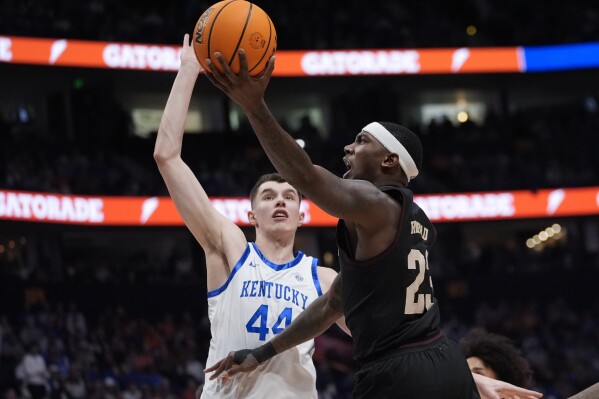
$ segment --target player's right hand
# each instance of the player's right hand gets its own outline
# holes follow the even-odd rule
[[[220,52],[215,52],[213,56],[221,66],[222,72],[215,66],[211,59],[206,59],[205,64],[207,67],[205,75],[210,82],[226,94],[243,109],[246,113],[251,109],[260,105],[263,101],[264,95],[274,69],[275,58],[273,55],[268,62],[265,71],[261,74],[255,77],[251,76],[248,70],[248,64],[246,54],[243,49],[239,49],[238,54],[240,65],[240,70],[238,74],[233,73],[228,63]]]
[[[221,376],[223,382],[227,382],[230,378],[236,374],[244,372],[249,372],[255,370],[259,365],[259,363],[248,348],[240,351],[230,352],[226,358],[222,359],[213,365],[204,370],[205,373],[214,372],[214,374],[208,379],[213,380]]]

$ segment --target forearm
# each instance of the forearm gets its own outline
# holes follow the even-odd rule
[[[293,323],[282,332],[274,337],[270,342],[275,349],[276,353],[280,353],[316,337],[325,331],[338,319],[342,317],[342,313],[330,307],[327,299],[327,295],[323,295],[316,300],[293,321]]]
[[[199,67],[192,64],[181,65],[174,82],[159,126],[154,155],[157,161],[164,160],[180,155],[181,151],[183,135],[189,106],[195,83],[199,73]]]
[[[244,110],[252,127],[262,146],[274,167],[285,180],[303,192],[302,185],[308,183],[309,177],[309,172],[313,166],[311,159],[308,155],[297,143],[290,134],[281,127],[272,114],[265,103],[262,101],[245,109]]]
[[[282,332],[274,337],[270,342],[277,354],[300,344],[321,334],[343,316],[343,310],[341,292],[341,272],[335,278],[328,292],[317,299],[291,323],[291,325]]]

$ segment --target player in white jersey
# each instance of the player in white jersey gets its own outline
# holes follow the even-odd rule
[[[256,229],[256,243],[248,243],[241,229],[214,208],[197,178],[181,157],[182,140],[187,112],[196,80],[201,70],[189,41],[189,36],[185,35],[181,56],[181,63],[163,114],[155,146],[154,157],[174,203],[187,226],[204,250],[206,258],[209,317],[212,324],[212,337],[208,361],[209,365],[232,351],[259,346],[280,332],[317,297],[328,290],[337,273],[333,269],[316,266],[316,260],[300,253],[294,255],[293,248],[296,231],[305,216],[300,210],[301,197],[298,191],[276,174],[262,176],[252,190],[250,196],[252,209],[248,214],[249,221]],[[315,386],[315,370],[310,358],[313,340],[291,350],[288,356],[270,360],[253,373],[239,377],[235,384],[222,385],[219,381],[207,382],[201,398],[317,398]]]
[[[248,243],[246,250],[223,287],[208,293],[208,312],[211,323],[212,338],[207,364],[213,364],[233,350],[260,346],[289,325],[291,320],[322,294],[317,272],[317,259],[307,256],[300,252],[292,261],[284,264],[277,264],[269,261],[254,243]],[[246,376],[245,380],[237,384],[224,384],[219,380],[207,380],[203,391],[206,398],[226,396],[244,398],[287,397],[309,398],[316,397],[315,385],[316,373],[312,360],[313,340],[296,347],[271,361]],[[286,387],[285,392],[280,392],[282,386]]]

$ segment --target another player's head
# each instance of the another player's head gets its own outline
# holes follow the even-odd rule
[[[395,123],[387,122],[373,122],[364,127],[356,137],[355,141],[344,148],[346,154],[344,160],[348,169],[343,177],[349,179],[361,179],[373,182],[385,180],[395,180],[406,186],[409,181],[417,176],[422,164],[422,145],[417,135],[408,129]]]
[[[285,232],[294,233],[304,220],[304,213],[300,212],[301,194],[292,186],[288,183],[277,173],[263,175],[259,178],[250,192],[251,211],[248,214],[248,218],[251,224],[255,226],[257,230],[282,233]]]
[[[473,373],[480,374],[492,378],[501,380],[522,387],[530,387],[532,383],[532,371],[529,363],[507,337],[487,332],[481,329],[473,329],[459,342],[465,354],[470,368]]]

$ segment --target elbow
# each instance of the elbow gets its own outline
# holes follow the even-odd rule
[[[155,161],[159,169],[169,164],[174,160],[177,159],[178,155],[176,154],[167,153],[159,151],[155,151],[153,155]]]
[[[167,162],[169,158],[169,156],[163,152],[159,151],[160,150],[155,150],[153,156],[155,161],[159,166]]]
[[[158,141],[154,150],[153,157],[155,161],[159,166],[166,163],[170,160],[176,158],[179,154],[175,151],[168,148],[163,147]]]
[[[328,301],[324,310],[323,314],[323,318],[325,318],[331,325],[339,321],[339,319],[343,318],[343,314],[342,310],[338,309],[338,307]]]
[[[172,132],[172,129],[165,128],[162,122],[159,127],[153,154],[154,159],[157,164],[160,165],[181,156],[181,140],[176,137]]]

